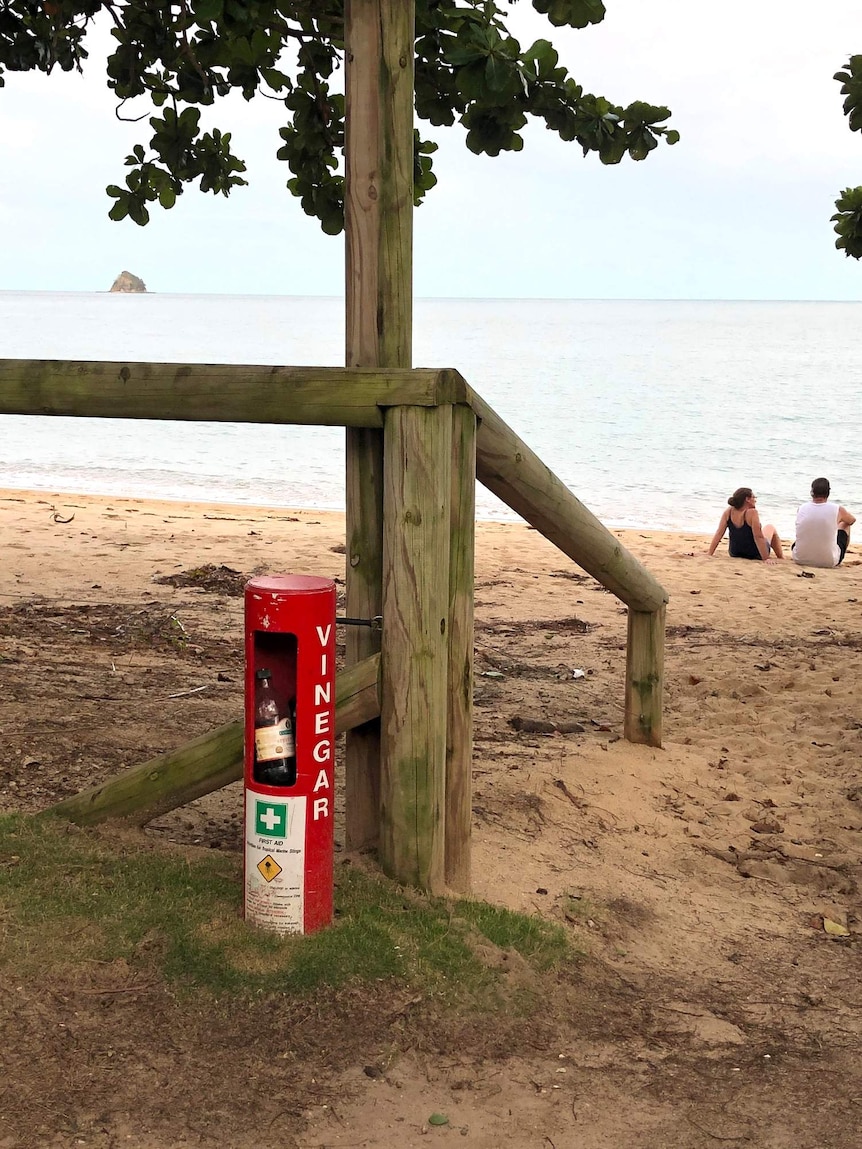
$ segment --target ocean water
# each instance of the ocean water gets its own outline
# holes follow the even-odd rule
[[[712,531],[733,489],[747,484],[757,492],[761,517],[792,538],[795,507],[807,498],[811,479],[824,473],[832,480],[833,496],[858,515],[862,510],[862,454],[858,449],[855,407],[862,390],[862,303],[501,300],[417,300],[414,312],[414,366],[455,367],[589,508],[611,527]],[[0,416],[0,487],[291,507],[344,508],[343,430],[327,428]],[[344,329],[343,300],[335,298],[148,294],[0,292],[0,358],[25,358],[336,366],[343,363]],[[476,512],[481,518],[514,519],[509,509],[479,485]]]

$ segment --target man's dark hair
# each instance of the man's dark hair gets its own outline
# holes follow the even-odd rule
[[[830,493],[830,484],[828,479],[824,477],[814,479],[811,485],[811,492],[812,498],[828,498]]]

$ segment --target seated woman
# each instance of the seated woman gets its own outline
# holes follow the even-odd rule
[[[728,500],[728,509],[724,511],[717,529],[706,552],[712,556],[725,533],[729,531],[729,553],[731,557],[772,562],[770,555],[773,551],[776,559],[783,559],[784,555],[780,538],[776,529],[771,523],[762,527],[756,507],[757,498],[750,488],[744,487],[736,490]]]

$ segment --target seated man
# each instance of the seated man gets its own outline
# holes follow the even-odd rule
[[[802,565],[818,567],[835,567],[843,561],[849,541],[849,531],[856,518],[842,506],[828,502],[831,487],[827,478],[814,479],[811,486],[812,501],[799,507],[796,522],[796,540],[791,551],[794,561]]]

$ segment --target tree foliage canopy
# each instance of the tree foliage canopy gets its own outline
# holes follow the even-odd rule
[[[858,259],[862,256],[862,187],[844,189],[835,204],[837,211],[832,217],[837,235],[835,246],[840,250],[844,250],[846,256]],[[843,108],[851,131],[862,131],[862,55],[852,55],[843,70],[835,74],[835,79],[841,83],[841,94],[845,96]]]
[[[286,185],[327,233],[336,234],[343,228],[344,179],[339,170],[345,130],[344,97],[336,80],[344,49],[344,0],[0,0],[0,87],[4,71],[83,70],[87,59],[86,36],[96,20],[109,18],[115,45],[107,61],[107,82],[119,100],[118,115],[141,120],[150,106],[161,111],[148,119],[153,135],[128,156],[125,184],[110,186],[111,218],[147,223],[149,203],[171,208],[186,185],[197,181],[201,190],[226,195],[244,183],[245,163],[233,152],[230,132],[201,129],[200,109],[237,90],[247,101],[259,94],[283,101],[287,114],[277,155],[292,172]],[[552,43],[542,38],[524,50],[507,28],[505,7],[516,0],[416,0],[415,110],[418,119],[435,127],[462,124],[470,151],[491,155],[523,149],[523,130],[530,116],[607,164],[644,159],[660,142],[676,143],[679,134],[666,126],[670,110],[636,100],[625,108],[585,91],[560,63]],[[554,26],[584,28],[605,18],[603,0],[532,0],[532,6]],[[414,184],[417,204],[436,182],[431,156],[438,145],[414,132]]]

